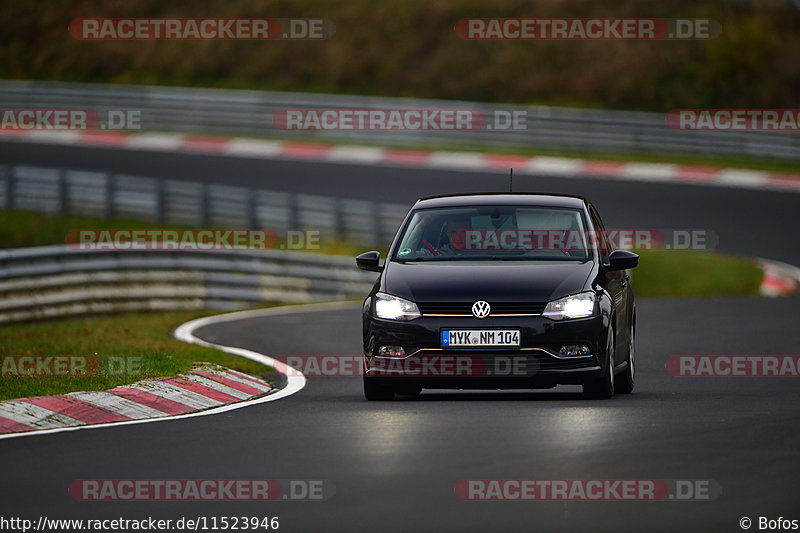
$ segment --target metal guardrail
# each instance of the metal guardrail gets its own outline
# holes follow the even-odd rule
[[[141,112],[141,126],[144,130],[226,135],[247,135],[279,137],[318,137],[334,141],[381,142],[410,145],[436,144],[456,146],[483,145],[504,148],[533,148],[602,153],[654,153],[675,152],[710,155],[745,155],[800,160],[800,135],[784,132],[721,132],[672,130],[665,123],[665,114],[539,106],[519,106],[457,101],[233,90],[0,80],[0,107],[8,109],[91,109],[100,112],[111,110],[135,110]],[[272,118],[276,112],[288,109],[319,109],[324,108],[369,109],[476,109],[491,117],[497,112],[525,111],[525,129],[487,129],[451,131],[362,131],[290,132],[276,128]]]
[[[165,225],[260,229],[267,229],[279,234],[292,230],[314,230],[320,232],[320,237],[369,246],[384,246],[390,241],[408,209],[403,205],[212,184],[206,184],[189,181],[141,177],[103,172],[24,166],[0,167],[0,208],[32,210],[56,214],[79,214],[106,217],[127,217]]]
[[[74,315],[141,310],[190,309],[233,309],[251,307],[261,302],[305,302],[359,298],[368,293],[376,275],[357,270],[353,258],[272,249],[262,250],[147,250],[143,251],[81,250],[65,245],[0,250],[0,323]],[[56,168],[17,166],[0,168],[0,208],[24,209],[57,214],[79,214],[140,219],[162,225],[267,229],[279,235],[286,230],[319,230],[321,239],[329,237],[366,246],[383,246],[392,238],[408,207],[401,205],[201,183]]]
[[[369,292],[377,275],[356,270],[353,258],[277,250],[249,251],[83,251],[60,245],[0,250],[0,323],[83,314],[141,310],[189,309],[233,309],[249,307],[268,301],[306,302],[361,298]]]

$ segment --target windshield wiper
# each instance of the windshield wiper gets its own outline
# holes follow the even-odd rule
[[[411,262],[432,261],[448,261],[453,259],[449,257],[429,256],[419,256],[421,257],[409,258],[402,258],[395,259],[396,262],[403,263]]]

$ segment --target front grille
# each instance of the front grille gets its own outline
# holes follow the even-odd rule
[[[423,315],[436,315],[440,314],[451,315],[473,315],[471,310],[473,302],[464,303],[458,302],[446,303],[436,302],[434,303],[418,303],[418,308]],[[489,302],[491,309],[490,316],[509,314],[540,314],[545,310],[546,303],[515,302],[509,303],[497,303]]]

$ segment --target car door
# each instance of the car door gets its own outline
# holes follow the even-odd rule
[[[616,347],[628,346],[630,331],[628,325],[628,293],[627,286],[629,279],[627,271],[610,271],[603,269],[601,276],[605,288],[611,297],[616,318],[615,325],[615,364],[624,360],[625,354]],[[592,224],[596,233],[601,263],[604,267],[609,264],[609,256],[612,250],[613,246],[610,242],[601,218],[593,205],[589,209]]]

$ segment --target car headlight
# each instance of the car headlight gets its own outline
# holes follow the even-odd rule
[[[375,314],[378,318],[397,320],[411,320],[420,316],[419,310],[417,306],[414,302],[380,292],[375,294],[375,302],[374,306]]]
[[[587,317],[593,315],[595,308],[596,296],[594,292],[584,292],[552,301],[547,304],[543,313],[543,316],[556,320],[579,318]]]

